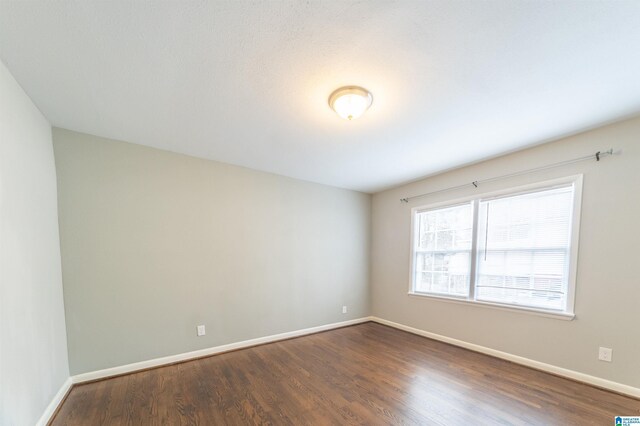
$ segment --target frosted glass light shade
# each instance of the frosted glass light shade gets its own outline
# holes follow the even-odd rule
[[[329,104],[334,111],[341,117],[345,119],[352,120],[361,116],[372,104],[373,98],[370,92],[363,88],[355,86],[349,86],[340,88],[333,92],[329,98]]]

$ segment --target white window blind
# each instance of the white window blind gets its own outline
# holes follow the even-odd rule
[[[573,198],[573,185],[564,187],[489,200],[479,200],[476,295],[477,300],[520,305],[555,310],[565,310],[568,285],[568,274]]]
[[[454,206],[441,209],[419,212],[416,219],[414,262],[414,282],[416,291],[455,296],[467,296],[469,289],[472,240],[473,206],[471,202],[463,205]]]

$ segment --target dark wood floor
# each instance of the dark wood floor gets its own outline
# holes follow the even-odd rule
[[[209,425],[236,424],[383,424],[486,425],[612,425],[614,415],[640,415],[640,401],[611,393],[494,358],[407,333],[374,323],[367,323],[299,338],[251,348],[74,387],[53,421],[54,425]]]

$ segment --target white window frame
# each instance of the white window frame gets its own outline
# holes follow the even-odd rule
[[[582,197],[583,174],[575,175],[478,194],[426,205],[418,206],[411,209],[410,277],[408,296],[422,297],[440,301],[464,304],[523,313],[528,313],[547,317],[568,320],[575,318],[575,294],[579,245],[579,237]],[[477,242],[479,201],[487,199],[514,196],[573,184],[574,194],[571,218],[569,261],[567,283],[566,309],[564,311],[507,304],[495,302],[479,301],[475,299]],[[420,292],[415,291],[415,253],[418,235],[416,218],[418,213],[456,206],[467,203],[473,203],[472,245],[470,271],[469,293],[467,297]]]

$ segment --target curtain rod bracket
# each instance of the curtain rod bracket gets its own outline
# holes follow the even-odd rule
[[[478,181],[475,181],[473,182],[472,183],[475,188],[479,187],[478,186]]]
[[[595,155],[596,157],[596,161],[600,161],[600,156],[601,152],[599,150],[598,153],[597,151]]]

